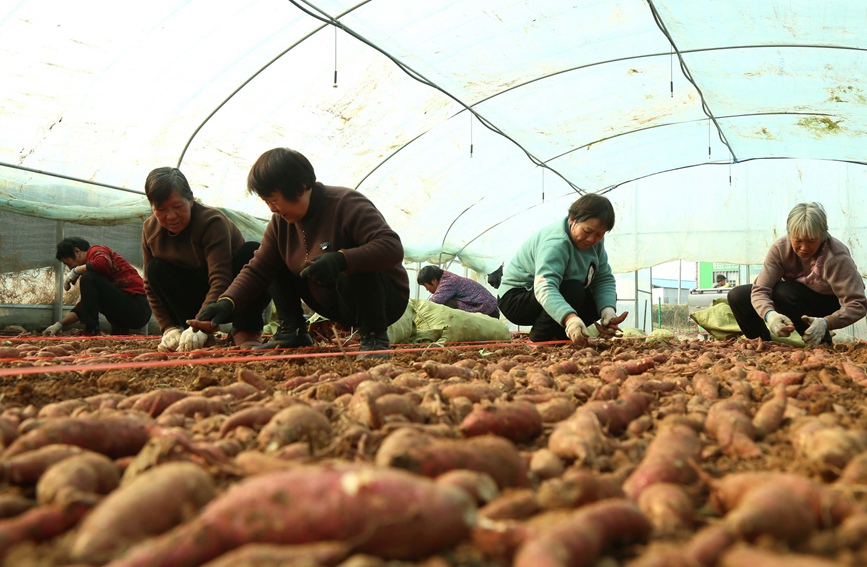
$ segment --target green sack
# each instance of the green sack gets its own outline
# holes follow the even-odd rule
[[[739,336],[743,334],[726,299],[715,299],[711,307],[694,312],[690,315],[691,319],[716,339],[723,340]],[[772,341],[803,348],[805,345],[799,334],[795,332],[788,337],[781,337],[771,334]]]
[[[481,313],[470,313],[442,305],[427,300],[411,299],[415,314],[415,326],[418,333],[432,331],[440,331],[440,336],[430,342],[463,342],[501,340],[511,340],[511,335],[507,326],[504,322]],[[430,334],[426,334],[428,338],[437,333]]]
[[[405,312],[397,321],[388,327],[387,332],[389,341],[392,345],[405,343],[409,342],[412,335],[415,329],[415,313],[413,304],[410,300],[407,305]]]

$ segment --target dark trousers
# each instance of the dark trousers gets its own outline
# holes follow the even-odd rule
[[[170,316],[176,326],[184,328],[188,319],[194,319],[201,309],[210,288],[209,278],[200,271],[182,268],[154,257],[148,264],[146,270],[148,281],[151,289]],[[244,331],[261,331],[264,325],[263,312],[271,299],[270,294],[266,292],[261,294],[234,313],[232,323],[236,329]],[[233,276],[237,275],[253,256],[259,246],[259,242],[247,242],[236,251],[232,261]]]
[[[137,329],[146,325],[151,318],[151,309],[145,295],[128,293],[116,287],[110,279],[93,271],[86,271],[79,279],[81,302],[80,306],[76,312],[80,321],[84,324],[86,331],[93,332],[99,329],[99,314],[102,313],[111,326],[111,334],[128,334],[130,329]]]
[[[457,310],[462,310],[458,301],[453,299],[449,299],[442,304],[444,305]],[[496,319],[499,319],[500,315],[500,310],[496,308],[490,313],[484,313],[484,314]]]
[[[830,314],[841,308],[837,296],[819,294],[801,283],[790,281],[780,281],[773,287],[772,300],[776,311],[790,318],[798,333],[802,336],[809,326],[801,320],[801,316],[822,317]],[[752,284],[736,286],[728,294],[728,303],[741,330],[747,338],[761,338],[766,341],[771,341],[771,334],[765,323],[753,307],[751,301]],[[822,341],[829,344],[833,341],[828,331]]]
[[[382,272],[374,272],[340,276],[334,288],[335,300],[330,306],[322,305],[312,295],[308,280],[295,275],[284,266],[279,270],[272,289],[274,304],[283,324],[291,327],[298,326],[304,321],[301,300],[315,312],[344,326],[356,327],[363,333],[386,331],[388,327],[399,319],[405,312],[409,300],[401,295],[387,275]]]
[[[564,327],[546,312],[536,298],[533,290],[527,290],[517,288],[509,290],[505,295],[498,298],[499,309],[507,319],[516,325],[531,326],[529,336],[532,341],[564,340],[568,338]],[[598,309],[590,289],[585,287],[584,281],[572,280],[566,280],[561,283],[560,293],[586,325],[590,325],[598,319]]]

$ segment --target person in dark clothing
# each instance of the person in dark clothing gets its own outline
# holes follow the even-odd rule
[[[187,179],[178,168],[162,167],[150,172],[145,183],[145,192],[153,211],[153,215],[143,222],[142,247],[145,277],[144,286],[155,317],[163,333],[159,351],[190,351],[214,342],[212,334],[187,326],[185,321],[195,318],[203,307],[214,301],[226,290],[233,278],[252,257],[259,246],[258,242],[245,240],[237,226],[220,211],[196,202]],[[271,299],[265,289],[248,301],[247,308],[235,314],[230,334],[235,346],[250,347],[261,344],[261,332],[264,324],[263,311]]]
[[[55,335],[65,328],[79,321],[85,325],[84,335],[99,335],[99,313],[103,314],[111,326],[111,335],[129,335],[131,329],[137,329],[147,325],[151,315],[141,276],[125,259],[107,246],[97,245],[91,246],[85,239],[78,237],[66,237],[57,244],[56,258],[70,269],[64,280],[64,290],[69,291],[74,284],[79,283],[81,298],[71,311],[59,321],[46,328],[42,335]]]
[[[313,166],[300,152],[286,148],[276,148],[263,153],[252,167],[248,177],[248,191],[259,196],[274,213],[266,229],[260,249],[216,302],[205,308],[191,324],[220,324],[245,305],[248,298],[260,292],[275,278],[278,283],[273,293],[275,306],[285,313],[271,343],[276,347],[287,348],[312,344],[303,314],[302,301],[313,311],[344,326],[358,328],[362,352],[385,351],[391,347],[386,329],[402,316],[408,303],[409,293],[408,275],[403,265],[403,248],[399,237],[389,226],[375,205],[361,193],[347,188],[324,185],[317,181]],[[363,356],[387,356],[383,352]]]

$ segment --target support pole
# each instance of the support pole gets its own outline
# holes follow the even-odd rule
[[[64,275],[63,270],[64,266],[60,261],[55,259],[54,261],[55,273],[55,299],[53,307],[53,322],[59,321],[62,317],[63,297],[63,285]],[[56,221],[56,235],[55,242],[60,242],[64,236],[64,221]]]

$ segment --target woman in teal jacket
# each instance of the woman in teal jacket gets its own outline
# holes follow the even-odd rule
[[[616,316],[616,285],[604,247],[604,235],[613,228],[615,220],[613,207],[607,198],[594,194],[585,194],[571,205],[567,217],[541,230],[525,241],[504,271],[498,304],[503,315],[515,325],[531,326],[529,337],[534,341],[543,341],[571,339],[574,343],[583,344],[588,336],[587,326],[595,322],[602,336],[610,336],[620,329],[616,326],[628,315]]]

